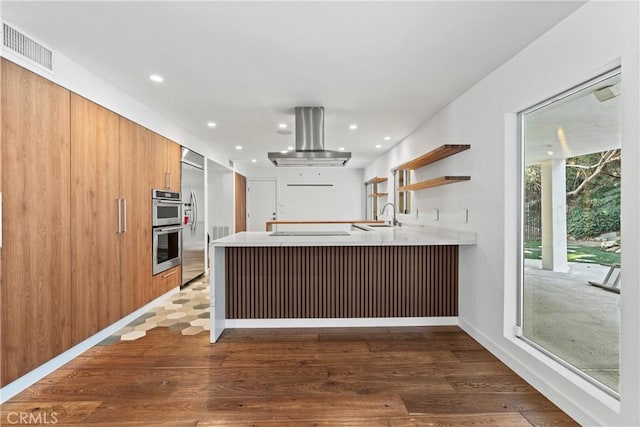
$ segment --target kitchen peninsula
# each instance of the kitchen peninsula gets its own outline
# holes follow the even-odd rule
[[[215,342],[226,327],[327,326],[348,326],[414,324],[440,324],[453,322],[458,313],[458,245],[475,245],[475,233],[419,227],[390,227],[373,231],[354,230],[349,233],[293,233],[289,235],[265,232],[242,232],[212,242],[213,272],[211,279],[211,342]],[[402,318],[406,323],[398,323]]]

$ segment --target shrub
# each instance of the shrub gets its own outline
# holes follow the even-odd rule
[[[595,237],[603,233],[616,231],[620,231],[620,206],[611,205],[599,207],[597,202],[593,201],[590,208],[574,207],[568,210],[567,217],[567,228],[568,234],[576,238],[580,238]]]

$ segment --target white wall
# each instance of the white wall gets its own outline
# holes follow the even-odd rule
[[[248,168],[243,171],[248,180],[259,178],[277,178],[278,220],[355,220],[364,218],[364,182],[362,169],[330,168]],[[294,187],[286,184],[331,184],[331,187]]]
[[[637,2],[589,2],[484,79],[431,119],[409,137],[366,168],[364,176],[391,176],[388,172],[390,168],[444,143],[469,143],[472,149],[421,170],[421,179],[447,174],[471,174],[471,181],[415,192],[415,204],[421,212],[415,222],[476,231],[478,245],[461,249],[460,268],[460,320],[462,327],[583,425],[632,426],[640,425],[640,309],[640,287],[634,286],[640,274],[640,230],[638,225],[640,192],[639,103],[639,8]],[[620,64],[622,65],[623,96],[622,235],[622,282],[630,284],[622,292],[621,317],[620,403],[560,366],[532,352],[514,337],[517,275],[518,142],[515,113]],[[435,224],[428,212],[432,208],[441,208],[441,220]],[[458,214],[462,208],[469,208],[469,224],[462,223]]]
[[[234,194],[233,171],[217,166],[210,159],[207,163],[207,183],[208,205],[207,220],[208,218],[207,232],[211,233],[211,227],[216,226],[230,226],[230,232],[233,232],[234,220]]]

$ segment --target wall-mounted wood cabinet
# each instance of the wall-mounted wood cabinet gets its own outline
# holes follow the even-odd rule
[[[150,138],[153,149],[151,154],[154,167],[150,170],[151,174],[151,184],[152,188],[169,190],[177,192],[181,192],[181,147],[172,141],[160,135],[151,132]]]
[[[152,260],[151,189],[180,184],[179,175],[172,183],[166,171],[180,166],[180,146],[133,122],[76,95],[72,95],[72,134],[78,138],[72,138],[74,155],[72,165],[74,179],[73,214],[73,243],[74,277],[73,281],[74,321],[74,343],[83,340],[167,291],[157,293],[153,285]]]
[[[73,345],[78,343],[121,318],[120,295],[120,253],[122,218],[120,191],[120,148],[118,115],[76,94],[71,94],[71,238]]]
[[[0,171],[3,185],[3,222],[2,274],[0,278],[1,348],[1,382],[3,386],[25,374],[181,283],[179,270],[162,280],[152,277],[151,188],[168,188],[180,192],[180,146],[153,132],[2,58],[1,102],[2,144]]]
[[[120,180],[120,193],[123,200],[123,233],[121,251],[122,262],[120,267],[121,277],[121,308],[123,316],[152,300],[152,264],[151,188],[154,174],[150,171],[157,158],[152,155],[154,134],[147,129],[127,119],[120,117],[120,139],[121,143],[120,158],[120,168],[122,172]]]
[[[1,89],[3,216],[3,232],[1,300],[1,382],[3,386],[59,354],[71,346],[71,249],[70,226],[70,92],[2,58]]]

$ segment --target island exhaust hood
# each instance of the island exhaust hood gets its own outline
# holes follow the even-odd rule
[[[351,157],[351,152],[333,151],[324,149],[324,107],[295,107],[295,126],[296,136],[295,151],[290,151],[285,153],[279,152],[272,152],[268,153],[269,160],[277,167],[340,167],[345,166]]]

